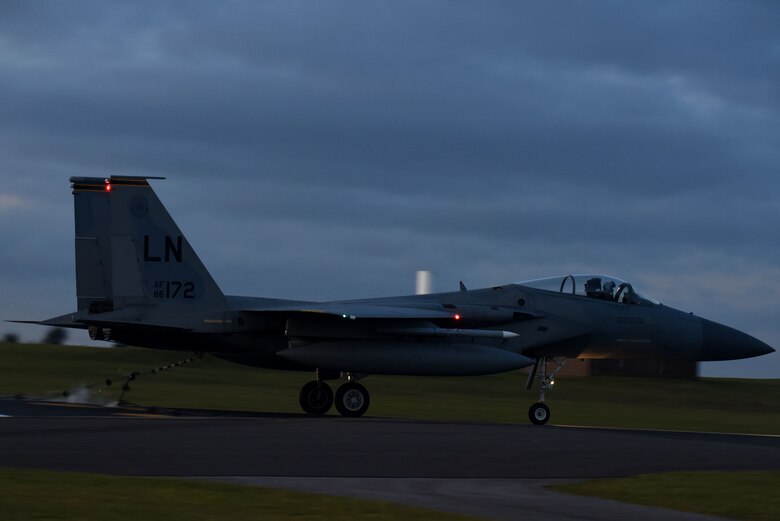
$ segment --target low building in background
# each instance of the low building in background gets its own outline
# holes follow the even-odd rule
[[[576,376],[580,377],[595,376],[631,376],[661,378],[680,378],[693,379],[698,378],[698,363],[693,361],[658,361],[636,360],[594,359],[569,359],[566,364],[557,374],[563,376]],[[548,372],[554,369],[554,364],[548,364]]]

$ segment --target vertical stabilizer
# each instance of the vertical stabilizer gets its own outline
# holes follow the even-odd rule
[[[224,305],[224,296],[152,189],[145,177],[113,176],[109,178],[71,178],[74,197],[77,294],[79,311],[96,313],[133,307],[154,307],[173,312],[182,309],[215,309]]]

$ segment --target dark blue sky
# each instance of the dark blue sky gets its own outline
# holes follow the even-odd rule
[[[0,317],[38,319],[66,312],[75,308],[72,205],[67,177],[115,174],[166,176],[154,186],[225,292],[293,298],[328,299],[412,293],[415,269],[432,269],[435,290],[456,289],[459,278],[472,288],[570,272],[604,272],[625,278],[663,302],[742,329],[780,347],[780,244],[777,233],[780,213],[780,4],[773,2],[409,2],[4,2],[0,4],[0,271]],[[780,354],[751,361],[704,365],[704,374],[780,377]],[[0,332],[17,331],[27,340],[38,339],[44,331],[7,324]]]

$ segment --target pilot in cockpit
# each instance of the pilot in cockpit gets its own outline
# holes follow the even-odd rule
[[[614,301],[614,294],[616,285],[614,281],[609,280],[602,285],[602,278],[594,277],[586,281],[585,286],[585,292],[587,297],[610,301]]]
[[[614,300],[614,293],[616,285],[614,281],[606,281],[603,286],[603,298],[606,300]]]
[[[601,288],[601,279],[597,277],[589,278],[585,283],[585,293],[587,297],[594,298],[600,298],[602,289]]]

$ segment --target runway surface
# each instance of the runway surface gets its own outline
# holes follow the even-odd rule
[[[751,470],[780,469],[780,437],[519,425],[452,423],[376,418],[348,419],[332,416],[314,418],[296,414],[282,415],[185,410],[153,410],[138,408],[107,408],[8,399],[0,400],[0,437],[0,466],[25,467],[131,475],[199,477],[376,498],[510,519],[532,507],[530,497],[541,503],[538,515],[559,519],[600,519],[623,515],[638,519],[641,512],[601,512],[606,504],[621,507],[620,503],[582,499],[566,510],[563,498],[571,497],[543,490],[542,485],[554,481],[680,470]],[[591,502],[590,517],[583,517],[582,502]],[[649,509],[648,519],[659,515],[657,509]],[[690,516],[678,519],[704,519]]]

